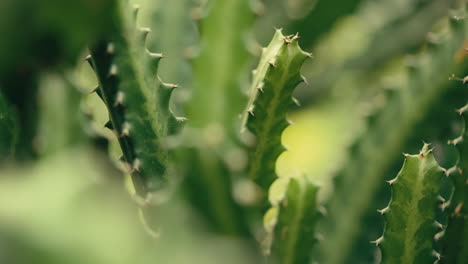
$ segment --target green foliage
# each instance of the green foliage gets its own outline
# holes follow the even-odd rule
[[[468,234],[467,209],[465,205],[468,204],[468,197],[467,186],[468,182],[467,173],[468,169],[467,165],[467,154],[468,148],[466,139],[468,131],[466,128],[467,123],[465,117],[468,106],[464,106],[456,111],[463,117],[461,128],[460,136],[454,139],[449,141],[449,144],[453,144],[457,149],[459,153],[459,158],[457,164],[453,168],[449,169],[446,173],[452,180],[454,186],[454,190],[449,202],[445,204],[448,217],[448,221],[443,240],[443,251],[444,263],[464,263],[468,258],[467,252],[468,242]]]
[[[168,155],[168,151],[163,148],[162,138],[175,133],[180,126],[180,120],[175,117],[169,108],[170,95],[177,85],[161,83],[156,75],[160,59],[163,58],[161,54],[149,52],[145,46],[146,37],[150,30],[146,28],[137,28],[136,23],[138,6],[132,10],[125,4],[121,4],[115,11],[115,30],[105,39],[98,42],[91,47],[91,63],[96,72],[99,82],[99,87],[95,90],[105,103],[109,111],[110,122],[106,126],[115,131],[122,149],[124,159],[133,178],[137,193],[143,197],[149,192],[160,189],[167,185]]]
[[[391,1],[380,0],[378,1],[364,1],[352,17],[343,18],[349,22],[339,27],[329,34],[330,36],[320,41],[320,49],[314,51],[315,56],[323,60],[309,65],[304,72],[307,79],[316,80],[314,88],[303,92],[305,97],[301,102],[305,105],[315,102],[320,102],[320,97],[331,94],[350,99],[361,96],[363,92],[371,93],[375,92],[377,84],[375,78],[396,58],[418,49],[423,44],[435,36],[428,34],[440,18],[445,17],[450,14],[450,9],[455,7],[456,0],[438,1],[428,1],[422,2],[418,0]],[[335,46],[336,41],[349,43],[347,47]],[[374,17],[376,13],[380,14],[379,20]],[[365,36],[364,40],[353,36]],[[347,84],[344,88],[341,84],[344,80]],[[372,24],[368,21],[377,21]],[[349,30],[353,30],[350,36]],[[377,81],[382,79],[377,77]]]
[[[234,182],[238,175],[239,170],[244,166],[242,160],[233,167],[227,162],[229,153],[238,153],[242,151],[239,146],[237,117],[242,109],[245,99],[242,93],[242,80],[246,78],[248,71],[247,65],[250,59],[246,44],[254,17],[249,0],[215,0],[192,10],[192,14],[199,20],[199,29],[202,33],[200,37],[199,52],[192,61],[193,71],[192,96],[186,107],[188,121],[186,133],[187,137],[186,141],[181,148],[183,158],[180,163],[184,170],[181,174],[185,176],[187,193],[190,200],[209,220],[214,230],[233,236],[252,236],[241,208],[233,196]]]
[[[38,155],[38,151],[35,145],[35,138],[38,131],[38,106],[39,78],[38,73],[30,69],[15,71],[8,71],[8,76],[4,78],[0,77],[0,87],[5,98],[8,102],[11,108],[16,114],[16,122],[18,137],[18,141],[15,148],[15,158],[19,161],[27,161],[34,160]]]
[[[430,113],[431,108],[441,97],[446,98],[448,94],[453,93],[453,88],[447,80],[448,76],[463,69],[463,61],[453,61],[463,43],[466,33],[466,20],[462,20],[452,17],[444,38],[413,59],[412,64],[408,69],[407,78],[401,87],[396,87],[388,90],[385,105],[377,112],[367,117],[368,130],[355,140],[350,149],[349,159],[337,175],[335,185],[336,191],[328,204],[330,217],[323,225],[326,238],[323,244],[323,257],[327,263],[341,263],[351,252],[351,247],[358,235],[369,227],[364,220],[365,214],[375,206],[374,199],[380,189],[380,182],[384,180],[396,157],[404,150],[408,139],[412,138],[413,132]],[[379,151],[375,151],[375,145],[379,145]],[[337,215],[346,215],[346,218],[341,218]],[[461,17],[466,13],[461,10]],[[352,193],[359,193],[359,195],[352,195]],[[349,188],[352,184],[353,188]]]
[[[3,162],[14,154],[15,147],[17,139],[17,131],[16,116],[11,107],[5,99],[1,93],[0,96],[0,161]]]
[[[289,124],[286,117],[287,110],[295,103],[292,97],[294,89],[299,83],[303,82],[303,78],[300,74],[301,67],[305,60],[312,55],[301,50],[298,43],[299,35],[285,36],[278,29],[271,42],[262,52],[262,56],[258,66],[254,71],[254,75],[252,85],[250,89],[250,98],[242,119],[242,131],[246,128],[256,136],[256,143],[250,153],[249,177],[266,190],[276,178],[275,169],[275,163],[279,155],[285,150],[281,143],[281,135],[284,130]]]
[[[192,97],[187,107],[188,117],[191,121],[191,126],[202,127],[214,123],[219,123],[227,130],[226,134],[232,138],[235,125],[236,118],[241,111],[245,100],[240,88],[242,81],[247,78],[247,65],[249,61],[248,51],[246,45],[254,15],[251,9],[249,0],[218,0],[209,2],[206,10],[198,11],[208,13],[200,22],[200,29],[202,33],[200,41],[200,54],[193,60],[194,78]]]
[[[315,224],[319,216],[318,209],[318,198],[317,200],[318,187],[311,183],[304,177],[298,179],[294,178],[288,179],[285,184],[286,188],[283,199],[274,202],[274,207],[270,209],[265,217],[268,232],[271,232],[269,239],[271,244],[271,255],[279,260],[280,263],[290,264],[309,263],[311,258],[311,247],[314,243],[316,239],[314,231]],[[268,222],[273,221],[273,223]]]
[[[249,0],[136,0],[18,1],[8,0],[0,2],[0,35],[5,37],[0,48],[0,263],[233,263],[304,264],[317,262],[331,264],[358,263],[468,263],[467,168],[466,123],[456,120],[452,110],[468,100],[467,80],[467,0],[426,1],[414,0],[280,0],[265,1]],[[407,155],[403,167],[393,181],[401,161],[401,152],[416,151],[422,140],[434,143],[434,150],[425,145],[418,155]],[[307,62],[311,54],[301,50],[304,46],[318,58]],[[444,144],[455,130],[460,136],[456,138]],[[376,242],[380,249],[368,242],[383,232]],[[87,63],[77,59],[88,51]],[[465,116],[468,105],[457,111]],[[142,4],[142,14],[138,17],[138,4]],[[188,119],[176,117],[175,113],[187,115]],[[340,142],[349,142],[347,151]]]
[[[288,27],[288,30],[303,32],[305,37],[304,36],[303,46],[310,46],[333,26],[340,17],[353,13],[360,3],[365,1],[359,0],[351,0],[344,2],[337,0],[330,1],[317,1],[312,11],[302,18],[297,21],[293,21]]]
[[[54,67],[58,65],[69,64],[78,57],[84,45],[89,41],[108,30],[111,26],[112,16],[107,15],[108,10],[112,9],[117,1],[111,0],[102,0],[92,1],[86,0],[70,1],[54,0],[45,2],[38,0],[19,1],[13,0],[4,0],[0,5],[0,35],[9,37],[3,38],[0,54],[0,79],[9,76],[5,74],[13,69],[23,72],[27,69],[39,70],[45,67]]]
[[[439,194],[440,182],[443,174],[442,169],[437,163],[431,149],[429,149],[429,144],[425,144],[419,154],[413,155],[405,154],[405,161],[401,170],[395,178],[389,181],[392,187],[392,197],[388,206],[380,211],[384,216],[385,220],[385,226],[383,236],[374,242],[380,246],[382,253],[382,263],[432,263],[436,258],[436,253],[432,251],[433,238],[437,230],[437,226],[435,222],[436,210],[439,203]]]

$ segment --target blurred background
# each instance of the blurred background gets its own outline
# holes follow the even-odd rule
[[[132,189],[128,178],[116,168],[120,150],[113,133],[104,127],[108,117],[105,107],[96,94],[91,93],[98,83],[90,66],[83,59],[88,53],[87,44],[110,28],[113,18],[105,14],[114,4],[114,0],[1,0],[0,5],[0,145],[0,263],[230,263],[259,263],[259,257],[245,241],[212,234],[203,219],[182,197],[156,209],[157,221],[164,229],[148,229],[128,191]],[[245,46],[249,52],[249,63],[239,80],[243,88],[248,87],[250,72],[258,61],[260,47],[267,45],[274,33],[274,28],[283,28],[286,34],[299,33],[301,47],[315,56],[302,67],[302,73],[309,82],[296,89],[295,96],[301,104],[288,114],[293,123],[283,134],[283,142],[289,151],[282,154],[277,163],[277,171],[280,176],[306,175],[322,188],[322,197],[328,197],[332,191],[332,177],[350,158],[347,150],[354,141],[369,130],[369,116],[384,107],[391,91],[408,84],[408,69],[414,66],[413,58],[444,37],[449,22],[446,17],[459,0],[264,0],[248,2],[255,21],[245,37]],[[165,53],[158,73],[163,79],[181,86],[174,95],[172,102],[174,111],[183,115],[185,105],[190,98],[194,75],[190,58],[196,56],[204,33],[199,26],[207,12],[208,0],[131,0],[141,6],[139,24],[154,30],[149,36],[148,50]],[[459,107],[466,100],[458,94],[448,92],[428,103],[433,111],[421,117],[419,125],[411,125],[388,158],[395,161],[384,168],[389,179],[401,164],[400,152],[417,152],[422,140],[430,140],[436,145],[442,145],[454,130],[448,126],[436,125],[438,121],[447,119],[436,105]],[[451,73],[463,72],[465,64],[456,69],[441,69],[440,77],[447,81]],[[392,116],[386,123],[398,123],[400,116]],[[462,52],[452,60],[461,61],[466,55]],[[388,191],[381,194],[382,201],[388,201]],[[450,165],[450,158],[442,158],[443,165]],[[13,157],[7,155],[13,147],[16,151]],[[457,80],[444,85],[460,85]],[[212,0],[228,3],[236,0]],[[377,139],[373,144],[378,149],[380,143]],[[390,129],[387,133],[401,133]],[[383,219],[376,219],[378,227]]]

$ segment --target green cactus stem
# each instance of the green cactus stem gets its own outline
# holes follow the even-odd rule
[[[332,0],[330,1],[320,1],[315,3],[313,9],[304,17],[291,23],[286,29],[289,30],[300,32],[304,35],[302,45],[306,47],[310,47],[314,45],[317,40],[338,21],[340,17],[351,14],[364,1],[360,0],[351,0],[343,2],[343,1]]]
[[[250,56],[246,45],[250,36],[250,32],[254,19],[254,14],[250,5],[251,0],[215,0],[206,2],[207,5],[193,10],[192,14],[199,19],[200,42],[199,53],[193,60],[193,81],[192,98],[186,108],[188,118],[187,131],[190,136],[191,146],[187,146],[187,152],[181,155],[185,157],[183,164],[189,199],[196,208],[209,220],[214,231],[233,236],[250,236],[247,223],[240,205],[235,201],[233,193],[234,182],[240,178],[240,172],[229,169],[225,161],[230,160],[228,153],[236,152],[240,147],[238,136],[239,115],[245,102],[245,98],[242,93],[243,81],[247,81]]]
[[[439,196],[440,182],[443,175],[443,170],[438,164],[428,144],[425,144],[419,154],[412,155],[405,154],[405,160],[402,168],[395,179],[388,181],[392,188],[392,195],[391,200],[387,207],[379,211],[385,217],[385,226],[383,236],[374,242],[381,248],[382,256],[382,264],[411,263],[432,263],[441,256],[433,251],[433,238],[437,231],[439,224],[435,222],[437,208],[440,202],[438,198]]]
[[[159,74],[167,79],[180,84],[182,89],[189,88],[192,78],[192,70],[188,60],[190,56],[190,48],[197,42],[196,25],[190,16],[191,8],[194,4],[192,0],[175,0],[171,1],[161,0],[145,0],[141,7],[145,7],[145,11],[149,10],[149,14],[141,17],[143,23],[154,26],[151,28],[157,28],[157,34],[150,35],[147,44],[151,50],[161,50],[168,59],[163,61],[158,70]],[[175,100],[180,93],[174,95]]]
[[[305,176],[300,178],[295,178],[287,179],[285,183],[277,182],[280,184],[286,184],[286,188],[284,196],[281,200],[275,203],[265,216],[265,222],[267,231],[271,232],[268,239],[271,239],[271,250],[270,254],[282,264],[294,264],[309,263],[311,258],[311,249],[316,239],[314,232],[314,227],[319,216],[317,195],[318,191],[318,187],[308,181]],[[267,218],[273,218],[272,220]]]
[[[250,89],[250,96],[249,101],[243,115],[242,124],[242,131],[247,129],[256,136],[256,143],[250,152],[250,163],[248,171],[249,178],[253,180],[266,191],[276,178],[275,167],[276,161],[278,157],[285,149],[281,142],[281,136],[283,131],[289,124],[286,115],[289,108],[296,102],[292,95],[294,90],[298,84],[305,81],[299,72],[305,60],[312,55],[305,52],[299,47],[298,39],[298,35],[284,36],[280,30],[277,30],[269,46],[263,49],[261,58],[258,66],[254,72],[254,76],[252,85]]]
[[[167,136],[176,133],[180,126],[181,119],[175,117],[169,108],[169,100],[174,89],[178,87],[177,85],[161,83],[157,75],[158,66],[163,54],[149,52],[145,47],[146,38],[150,30],[146,28],[138,28],[136,24],[138,6],[131,10],[125,3],[119,2],[118,8],[113,10],[115,18],[115,31],[111,32],[106,38],[94,44],[91,48],[91,62],[99,81],[99,85],[96,91],[106,105],[109,113],[110,121],[105,125],[114,131],[119,141],[123,154],[123,158],[132,176],[137,193],[141,196],[146,197],[147,193],[164,188],[168,181],[167,176],[169,164],[169,153],[163,146],[163,139]]]

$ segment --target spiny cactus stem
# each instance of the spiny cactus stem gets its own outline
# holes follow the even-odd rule
[[[439,203],[439,190],[441,177],[444,171],[437,163],[428,144],[425,144],[419,154],[413,155],[405,155],[405,160],[402,168],[395,179],[391,181],[392,191],[392,197],[388,207],[378,211],[384,215],[385,221],[384,235],[380,238],[373,242],[381,248],[382,252],[382,264],[401,263],[430,263],[434,257],[441,256],[433,251],[433,238],[436,233],[437,228],[442,229],[442,224],[435,222],[436,210]]]
[[[292,94],[295,88],[303,79],[300,73],[301,66],[305,60],[311,56],[310,54],[302,51],[298,44],[298,34],[285,36],[278,29],[268,47],[263,49],[261,58],[258,66],[254,73],[254,78],[250,90],[250,97],[243,116],[241,133],[247,129],[257,137],[257,143],[250,153],[251,161],[248,174],[251,179],[255,181],[266,191],[276,177],[275,170],[276,159],[285,149],[281,142],[281,135],[283,131],[290,123],[286,118],[286,114],[290,106],[298,101],[293,99]]]

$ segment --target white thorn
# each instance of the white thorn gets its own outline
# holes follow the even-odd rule
[[[122,131],[121,135],[122,137],[125,136],[129,136],[130,134],[131,125],[127,122],[124,122],[122,126]]]
[[[114,105],[114,106],[123,105],[124,101],[125,95],[122,91],[118,91],[116,95],[116,99]]]
[[[109,71],[109,75],[112,76],[116,76],[118,73],[118,68],[116,64],[112,64]]]
[[[115,47],[113,43],[111,42],[109,43],[108,43],[106,51],[107,53],[112,55],[112,53],[113,55],[115,51]]]

